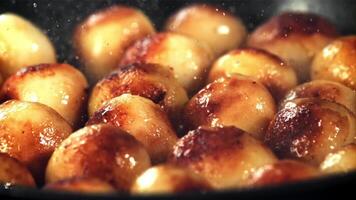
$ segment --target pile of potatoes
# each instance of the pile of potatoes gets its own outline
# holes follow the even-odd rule
[[[63,190],[72,192],[140,194],[175,193],[197,191],[201,192],[282,184],[338,173],[346,173],[356,169],[356,36],[340,37],[334,25],[320,16],[308,13],[288,12],[273,17],[249,34],[242,21],[236,16],[221,8],[205,4],[195,4],[180,9],[167,20],[165,26],[158,32],[148,17],[138,9],[121,5],[117,5],[95,12],[78,25],[73,35],[73,46],[82,66],[73,66],[67,63],[57,63],[55,50],[48,38],[34,24],[15,14],[5,13],[0,15],[0,72],[2,79],[0,94],[0,182],[8,186],[19,185],[40,188],[44,190]]]

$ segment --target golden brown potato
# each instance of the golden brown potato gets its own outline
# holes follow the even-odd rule
[[[210,190],[211,187],[206,180],[186,168],[176,166],[168,164],[165,164],[152,167],[147,170],[137,178],[131,189],[131,193],[136,194],[164,194],[173,193],[179,194],[183,192],[204,191]]]
[[[240,74],[253,77],[258,80],[268,88],[274,98],[278,101],[284,96],[286,92],[297,85],[297,78],[293,68],[288,65],[277,56],[266,51],[260,49],[248,48],[243,49],[239,49],[233,50],[224,55],[215,61],[209,74],[208,81],[211,82],[221,77],[229,77],[233,74]]]
[[[328,154],[322,163],[321,162],[320,169],[325,173],[344,173],[356,170],[356,144],[350,144],[340,148],[338,151]]]
[[[27,166],[32,173],[38,184],[41,183],[47,162],[54,149],[72,132],[71,126],[56,111],[51,108],[39,103],[26,102],[15,100],[10,100],[0,105],[0,152],[9,154],[10,156],[15,158]]]
[[[148,18],[140,10],[124,6],[113,6],[92,14],[83,22],[76,29],[73,40],[75,49],[78,56],[84,66],[84,71],[91,84],[95,83],[100,79],[116,68],[118,63],[127,47],[137,40],[147,35],[155,33],[154,27]]]
[[[352,36],[344,37],[338,39],[334,41],[317,54],[312,64],[311,71],[311,76],[313,80],[317,79],[332,80],[343,84],[349,87],[354,90],[356,90],[356,35]]]
[[[172,67],[174,72],[174,76],[182,86],[186,89],[189,94],[193,93],[201,87],[204,82],[210,65],[212,61],[212,53],[208,46],[191,38],[177,33],[165,32],[143,38],[130,47],[128,49],[122,59],[120,65],[123,66],[133,63],[138,62],[162,64],[160,65]]]
[[[308,81],[310,76],[310,67],[313,57],[329,43],[338,36],[335,26],[331,24],[328,20],[318,15],[309,13],[287,12],[274,17],[273,17],[256,29],[250,36],[248,42],[248,46],[260,48],[264,49],[279,56],[293,67],[297,73],[298,78],[300,82]]]
[[[41,32],[37,27],[30,22],[23,18],[17,15],[10,13],[0,14],[0,72],[5,79],[9,76],[14,73],[19,69],[27,66],[34,65],[42,63],[56,63],[56,56],[54,48],[49,40],[46,35]]]
[[[72,66],[67,64],[41,64],[39,65],[33,66],[21,69],[15,74],[9,77],[5,82],[1,90],[1,95],[3,99],[15,99],[25,101],[42,103],[54,109],[60,114],[74,127],[79,127],[82,116],[86,110],[85,105],[87,96],[86,92],[88,84],[83,74]]]
[[[0,153],[0,184],[13,185],[20,185],[34,187],[36,186],[35,182],[31,174],[25,166],[17,160],[13,158],[6,154]]]
[[[154,163],[160,162],[165,160],[168,154],[177,140],[177,137],[165,113],[161,110],[159,106],[155,104],[150,100],[143,97],[128,94],[124,94],[106,102],[89,120],[86,125],[105,123],[108,123],[118,127],[126,131],[132,135],[145,146],[151,158]]]
[[[189,130],[194,129],[201,125],[214,127],[219,126],[235,126],[244,130],[250,133],[257,138],[262,139],[265,131],[269,123],[273,118],[276,111],[276,107],[273,98],[265,87],[260,83],[250,78],[238,75],[234,75],[228,78],[221,78],[208,85],[193,97],[188,103],[184,110],[183,116],[185,124]]]
[[[337,149],[345,145],[356,141],[356,122],[355,115],[345,107],[340,104],[334,103],[326,100],[322,100],[314,98],[304,98],[302,99],[295,99],[285,104],[284,108],[279,111],[271,123],[265,135],[265,141],[274,151],[279,157],[284,158],[298,159],[314,165],[319,165],[326,155],[335,149]]]
[[[246,185],[249,177],[254,170],[265,165],[274,163],[276,159],[272,152],[261,142],[255,139],[245,132],[235,127],[228,127],[204,128],[201,127],[193,131],[190,131],[187,135],[180,139],[175,146],[172,154],[168,160],[172,163],[183,167],[187,167],[203,177],[212,185],[214,189],[222,189],[237,188]]]
[[[97,178],[83,177],[73,177],[75,178],[71,178],[57,181],[58,182],[51,183],[46,185],[43,189],[48,190],[65,191],[69,192],[86,193],[92,193],[96,194],[101,193],[112,193],[116,192],[112,185],[105,181],[101,180]]]
[[[356,115],[356,92],[349,88],[339,83],[331,81],[325,80],[313,80],[315,81],[308,82],[300,85],[289,91],[281,103],[282,106],[289,101],[299,98],[316,98],[328,100],[334,102],[341,104],[346,107]]]
[[[160,106],[169,115],[172,120],[176,120],[178,118],[183,107],[188,100],[187,94],[182,86],[175,79],[171,69],[155,64],[136,64],[138,63],[123,67],[112,73],[96,84],[92,91],[91,97],[90,97],[88,110],[90,117],[102,106],[104,102],[120,95],[127,93],[134,95],[138,95],[149,99]]]
[[[218,56],[225,52],[241,45],[244,41],[247,35],[247,31],[242,21],[237,17],[225,10],[212,5],[202,4],[195,4],[183,8],[169,18],[166,24],[166,30],[184,34],[196,39],[209,45],[214,52],[215,56]]]
[[[129,191],[131,185],[141,173],[150,167],[150,159],[148,154],[142,144],[129,134],[113,126],[104,124],[88,126],[75,132],[62,142],[59,147],[55,150],[50,159],[46,171],[46,183],[52,183],[61,180],[80,176],[97,178],[112,184],[118,190],[124,192]]]
[[[319,175],[319,170],[315,167],[311,165],[306,164],[302,162],[291,160],[283,160],[275,163],[264,166],[258,169],[253,173],[249,182],[249,186],[262,186],[287,183],[310,179]]]

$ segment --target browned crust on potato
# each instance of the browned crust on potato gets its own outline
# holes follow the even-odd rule
[[[165,33],[159,33],[154,35],[150,35],[136,41],[134,44],[127,48],[119,63],[119,67],[121,66],[125,66],[134,63],[145,63],[146,61],[146,57],[148,57],[153,54],[155,54],[159,52],[164,51],[163,46],[159,44],[161,43],[168,38],[171,33],[167,32],[163,32]]]
[[[112,185],[100,179],[91,177],[74,177],[72,178],[60,180],[56,182],[45,185],[46,186],[42,189],[49,190],[65,191],[80,192],[86,192],[90,193],[103,192],[114,192],[115,190]]]
[[[185,136],[178,141],[174,147],[172,156],[170,154],[169,160],[170,162],[181,166],[185,166],[189,163],[201,161],[204,157],[208,155],[217,159],[222,156],[229,154],[235,150],[244,148],[244,147],[241,141],[241,138],[245,132],[237,128],[233,127],[221,127],[213,128],[203,127],[199,127],[198,129],[191,131]]]
[[[278,39],[286,39],[293,36],[310,36],[315,34],[324,35],[322,36],[333,38],[339,35],[334,25],[332,24],[326,19],[319,15],[310,13],[292,12],[286,12],[274,17],[273,17],[254,31],[251,36],[252,40],[251,42],[256,44],[261,43],[272,41]]]

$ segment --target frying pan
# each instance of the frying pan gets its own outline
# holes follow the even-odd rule
[[[249,30],[253,30],[258,25],[272,16],[284,11],[289,10],[306,11],[316,13],[326,17],[336,25],[340,33],[344,35],[352,34],[356,34],[356,0],[234,0],[209,0],[211,1],[195,0],[191,1],[183,0],[79,0],[0,0],[0,13],[7,12],[13,12],[23,16],[39,26],[50,38],[55,45],[59,62],[68,62],[78,67],[78,62],[72,50],[71,38],[74,27],[91,13],[99,9],[115,4],[123,4],[139,8],[145,12],[151,19],[158,30],[170,14],[181,7],[191,3],[206,2],[220,6],[241,17]],[[217,192],[199,193],[188,193],[176,195],[133,196],[111,195],[84,195],[61,192],[49,191],[44,191],[17,186],[9,188],[5,186],[0,186],[0,199],[49,199],[53,200],[88,199],[98,199],[102,200],[111,199],[204,199],[311,199],[327,197],[327,198],[338,194],[343,196],[347,195],[354,196],[354,188],[356,185],[356,172],[352,173],[336,175],[312,180],[278,186],[273,186]]]

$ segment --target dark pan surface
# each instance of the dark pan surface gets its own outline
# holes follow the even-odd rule
[[[307,11],[319,14],[324,16],[331,20],[342,34],[356,34],[356,0],[219,0],[211,0],[207,1],[197,0],[191,1],[183,0],[78,0],[0,0],[0,13],[7,12],[13,12],[23,16],[30,20],[40,27],[47,33],[55,45],[60,62],[70,62],[76,66],[77,62],[71,48],[71,37],[74,27],[87,16],[94,11],[118,3],[137,7],[141,9],[152,19],[158,31],[167,17],[176,10],[185,5],[196,2],[208,2],[212,4],[216,4],[229,10],[242,18],[249,30],[253,30],[258,25],[272,16],[283,11],[290,10]],[[49,199],[53,200],[60,199],[68,200],[73,199],[147,199],[252,199],[320,199],[324,197],[330,197],[336,194],[349,195],[354,196],[354,188],[356,185],[356,172],[351,174],[326,177],[309,181],[275,187],[256,188],[252,189],[218,192],[214,192],[202,194],[196,193],[173,196],[161,196],[133,197],[112,195],[106,196],[84,196],[64,193],[43,191],[26,188],[17,187],[11,188],[0,187],[0,199]]]

